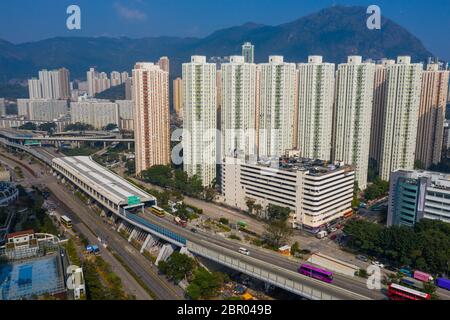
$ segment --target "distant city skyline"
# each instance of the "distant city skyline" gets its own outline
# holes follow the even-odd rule
[[[95,1],[79,0],[75,1],[63,0],[55,2],[50,0],[20,0],[12,2],[0,2],[0,38],[15,43],[35,41],[58,36],[108,36],[112,37],[125,36],[134,38],[159,36],[204,37],[217,30],[249,22],[273,25],[285,23],[334,5],[357,5],[365,7],[376,3],[381,9],[381,13],[404,27],[418,37],[433,54],[445,60],[450,60],[450,42],[444,40],[450,28],[448,16],[450,9],[450,2],[443,0],[433,1],[433,5],[419,0],[410,0],[407,5],[402,1],[379,0],[375,3],[367,0],[319,0],[315,1],[281,0],[212,1],[204,0],[189,1],[179,0],[159,1],[139,0]],[[72,4],[80,5],[82,12],[82,29],[78,31],[70,31],[65,28],[66,8]]]

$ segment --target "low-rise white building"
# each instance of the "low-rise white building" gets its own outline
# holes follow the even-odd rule
[[[330,223],[350,215],[352,211],[351,204],[353,196],[354,176],[354,171],[353,167],[339,163],[333,163],[317,160],[301,158],[296,155],[285,156],[271,161],[247,161],[239,157],[225,157],[222,169],[222,188],[225,204],[244,210],[248,210],[247,202],[250,200],[259,205],[264,209],[271,204],[292,209],[291,221],[294,228],[301,228],[315,233]]]

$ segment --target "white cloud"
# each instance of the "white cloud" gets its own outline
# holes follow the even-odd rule
[[[147,19],[147,15],[143,12],[140,11],[136,9],[129,8],[117,2],[115,4],[114,2],[114,7],[118,15],[123,18],[129,20],[138,21],[142,21]]]

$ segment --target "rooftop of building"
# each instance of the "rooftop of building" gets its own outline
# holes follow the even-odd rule
[[[299,171],[308,171],[309,175],[318,176],[324,175],[341,170],[346,170],[350,171],[354,169],[352,166],[344,164],[343,162],[333,162],[322,160],[317,159],[305,158],[295,155],[289,155],[278,158],[278,161],[273,159],[259,159],[258,162],[259,165],[269,167],[274,167],[274,168],[292,172]]]
[[[428,171],[422,170],[407,170],[401,169],[394,172],[400,173],[403,176],[409,180],[415,180],[420,178],[425,177],[430,179],[431,183],[430,187],[442,189],[450,190],[450,174],[443,173],[439,172]]]
[[[29,230],[25,230],[12,233],[8,234],[7,234],[6,238],[9,239],[21,236],[29,235],[33,235],[34,234],[34,230],[32,229],[27,229]]]
[[[126,180],[114,173],[108,170],[94,161],[90,157],[84,156],[77,156],[73,157],[65,157],[53,159],[53,163],[71,169],[72,172],[75,172],[78,177],[88,180],[91,187],[116,204],[122,205],[128,203],[130,197],[136,196],[139,197],[141,202],[156,201],[155,197],[138,188]]]

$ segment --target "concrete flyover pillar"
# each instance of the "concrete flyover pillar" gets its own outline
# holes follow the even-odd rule
[[[136,229],[133,228],[132,233],[131,231],[130,235],[128,239],[128,242],[132,242],[131,241],[134,237],[136,234]]]
[[[143,253],[144,250],[147,246],[151,240],[154,240],[152,235],[151,234],[147,234],[147,236],[140,250],[140,253]]]
[[[157,267],[159,263],[162,259],[162,261],[166,261],[174,251],[175,249],[173,245],[169,244],[166,244],[162,246],[159,252],[158,256],[156,260],[155,264]]]

